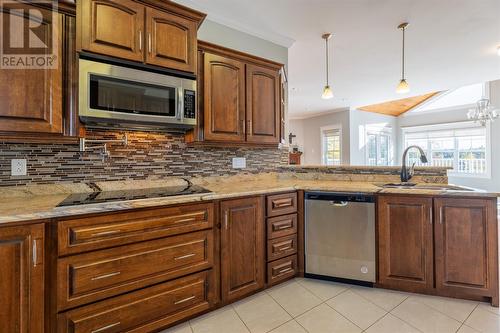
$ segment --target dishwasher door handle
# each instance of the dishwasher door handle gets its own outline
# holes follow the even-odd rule
[[[348,206],[349,203],[346,201],[330,201],[330,205],[331,204],[336,207],[344,207]]]

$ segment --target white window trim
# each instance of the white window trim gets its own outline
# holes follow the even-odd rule
[[[407,127],[401,127],[402,133],[401,156],[403,153],[405,148],[406,136],[409,133],[428,131],[447,130],[451,129],[466,128],[476,128],[481,126],[476,123],[472,121],[463,121],[461,122],[443,123],[439,124],[427,125],[423,125]],[[486,134],[486,148],[485,152],[486,156],[486,168],[487,170],[485,174],[465,174],[451,171],[453,170],[448,171],[448,176],[458,178],[472,178],[491,179],[492,170],[491,169],[492,164],[491,161],[491,124],[487,123],[485,132]]]
[[[342,142],[342,125],[340,124],[335,124],[333,125],[332,125],[320,127],[320,131],[321,153],[321,163],[322,165],[326,165],[325,156],[325,150],[326,148],[324,142],[324,133],[325,131],[334,130],[338,130],[339,134],[340,157],[340,163],[342,166],[343,162],[343,158],[342,160],[343,155]]]
[[[427,105],[444,96],[453,92],[453,90],[449,90],[447,91],[441,92],[418,105],[401,115],[403,118],[429,114],[451,111],[468,109],[476,107],[476,103],[461,105],[454,106],[443,108],[429,110],[425,110],[419,111],[418,110]],[[485,81],[483,88],[483,97],[490,99],[490,83]]]
[[[389,139],[388,162],[388,166],[392,166],[394,163],[393,153],[394,149],[393,128],[391,127],[375,127],[365,126],[364,140],[365,152],[364,156],[365,160],[365,165],[368,165],[369,157],[369,153],[367,143],[368,145],[368,135],[372,134],[377,135],[383,134],[388,135]],[[378,151],[377,154],[378,155]]]

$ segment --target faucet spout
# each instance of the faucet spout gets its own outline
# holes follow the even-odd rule
[[[422,148],[418,146],[414,145],[407,148],[406,148],[403,154],[402,161],[402,166],[400,178],[403,183],[407,182],[413,177],[415,164],[414,162],[410,168],[409,169],[406,165],[406,158],[409,151],[409,150],[413,149],[417,149],[419,151],[420,155],[420,159],[422,163],[428,163],[428,160],[426,155]]]

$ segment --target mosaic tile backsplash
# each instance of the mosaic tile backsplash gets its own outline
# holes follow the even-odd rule
[[[171,176],[207,176],[234,175],[240,173],[254,173],[275,171],[278,166],[287,164],[288,153],[287,149],[269,148],[251,148],[191,147],[184,144],[184,135],[160,133],[128,131],[128,145],[108,144],[110,157],[103,157],[102,150],[98,149],[81,153],[78,145],[56,144],[24,144],[0,143],[0,186],[35,184],[47,184],[63,181],[68,182],[91,182],[113,180],[159,179]],[[124,131],[98,130],[87,130],[87,138],[110,139],[122,139]],[[11,159],[22,158],[27,159],[28,176],[10,176]],[[247,165],[246,169],[232,169],[232,157],[245,157]]]

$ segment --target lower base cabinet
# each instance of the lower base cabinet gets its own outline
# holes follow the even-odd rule
[[[213,281],[213,272],[210,270],[185,277],[127,294],[69,311],[59,315],[58,320],[58,333],[96,333],[101,332],[105,333],[128,332],[151,332],[182,319],[210,309],[213,303],[215,295],[210,292]]]
[[[222,222],[221,229],[221,280],[222,302],[227,303],[248,295],[264,287],[265,283],[265,234],[264,221],[263,198],[259,197],[246,198],[224,201],[220,204]]]
[[[44,333],[44,311],[45,307],[44,284],[44,224],[36,224],[36,225],[0,228],[0,332],[17,333]]]
[[[486,301],[490,302],[497,307],[499,302],[498,277],[498,246],[497,203],[496,199],[469,198],[463,199],[442,197],[388,196],[379,196],[378,203],[378,287],[444,296]]]

